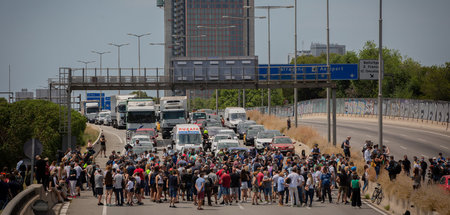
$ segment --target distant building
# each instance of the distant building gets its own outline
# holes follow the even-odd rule
[[[209,57],[236,56],[254,56],[254,19],[246,19],[254,16],[254,0],[164,0],[166,1],[158,0],[156,6],[164,8],[165,39],[165,43],[170,45],[165,45],[165,75],[170,74],[169,70],[173,57]],[[192,90],[191,96],[207,98],[211,96],[214,90]],[[185,91],[176,91],[176,95],[184,95]],[[173,93],[169,91],[165,91],[165,96]],[[223,18],[223,16],[229,16],[234,18]]]
[[[34,97],[34,93],[32,92],[27,92],[29,91],[25,88],[20,91],[22,92],[15,92],[15,101],[17,101],[15,102],[29,99],[33,99]]]
[[[65,103],[66,99],[66,92],[61,90],[56,89],[52,89],[51,92],[47,89],[36,89],[36,98],[34,99],[46,100],[51,101],[58,104],[62,102],[63,103]],[[60,95],[61,93],[61,97]]]
[[[314,56],[316,57],[327,53],[327,45],[325,44],[316,43],[312,43],[310,47],[310,50],[305,50],[297,51],[297,56],[310,55]],[[332,53],[342,55],[346,54],[346,46],[344,45],[334,44],[330,44],[330,53]],[[294,57],[294,53],[289,53],[288,56],[288,63],[290,63]]]

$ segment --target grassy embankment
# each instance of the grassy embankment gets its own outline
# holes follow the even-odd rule
[[[99,134],[99,130],[94,127],[93,125],[89,124],[88,124],[83,134],[83,144],[82,151],[85,151],[87,146],[88,141],[91,140],[92,143],[94,143],[96,139],[97,139]]]
[[[399,174],[394,182],[390,181],[386,171],[382,171],[377,181],[381,184],[386,197],[396,197],[396,199],[403,200],[430,211],[436,211],[443,215],[450,215],[450,194],[444,191],[437,186],[430,186],[424,185],[419,189],[415,191],[412,188],[412,179],[403,174]],[[338,147],[327,143],[326,139],[320,136],[316,130],[310,127],[304,126],[299,126],[296,128],[287,129],[286,121],[275,116],[264,115],[257,111],[248,111],[247,113],[250,118],[258,123],[263,125],[268,129],[276,129],[292,138],[305,144],[312,148],[314,144],[318,144],[322,153],[329,154],[337,154],[342,153],[342,149]],[[358,174],[361,175],[363,171],[364,163],[361,153],[359,150],[352,150],[352,160],[357,168],[358,170]],[[376,181],[375,172],[374,168],[370,168],[370,181]]]

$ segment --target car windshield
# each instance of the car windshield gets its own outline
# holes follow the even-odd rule
[[[239,144],[235,142],[223,142],[218,144],[218,148],[219,150],[221,149],[235,147],[239,147]]]
[[[140,137],[136,138],[132,138],[134,139],[132,141],[134,145],[136,142],[136,140],[139,140],[139,142],[144,142],[144,141],[148,142],[151,140],[147,137]]]
[[[200,133],[181,133],[183,134],[178,134],[178,144],[182,145],[187,144],[193,144],[200,145],[202,142],[202,138]]]
[[[207,127],[208,132],[209,136],[214,136],[223,128],[217,127]]]
[[[163,112],[162,118],[165,119],[184,119],[185,117],[184,111],[166,111],[168,112]]]
[[[140,134],[144,135],[155,136],[155,131],[153,130],[147,130],[143,131],[136,131],[136,134]]]
[[[109,113],[100,113],[100,117],[106,117],[108,114]]]
[[[221,126],[221,123],[219,121],[213,120],[211,121],[207,121],[206,124],[207,122],[207,126],[217,126],[217,127]]]
[[[258,130],[259,131],[264,130],[264,126],[262,125],[252,125],[247,129],[252,130]]]
[[[274,143],[275,144],[292,144],[292,142],[290,138],[275,138]]]
[[[248,131],[248,132],[247,136],[252,137],[256,136],[257,135],[259,131],[255,130],[252,130]]]
[[[133,147],[132,151],[136,154],[138,155],[144,153],[145,151],[150,152],[152,151],[153,147],[151,144],[141,144],[143,145]]]
[[[97,113],[98,111],[98,107],[95,107],[91,108],[87,108],[87,112],[88,114],[91,113]]]
[[[126,104],[119,104],[117,108],[118,108],[118,112],[121,113],[126,113]]]
[[[193,120],[194,121],[195,121],[199,119],[206,119],[206,113],[201,113],[195,112],[197,113],[193,113],[193,118],[192,116]]]
[[[156,121],[155,111],[134,111],[132,112],[128,112],[127,115],[127,122],[130,123],[155,123]]]
[[[230,120],[236,120],[240,119],[241,120],[245,120],[246,118],[246,113],[231,113],[230,116]]]
[[[280,131],[276,130],[268,130],[270,131],[266,131],[275,135],[273,136],[283,136]]]
[[[219,140],[228,139],[229,137],[230,136],[221,135],[219,136],[215,136],[214,141],[214,142],[218,142]]]
[[[233,136],[236,134],[232,131],[225,131],[221,130],[223,131],[219,131],[219,134],[226,134],[232,136]]]
[[[274,134],[273,133],[263,132],[259,132],[257,136],[257,138],[266,139],[273,138],[274,136]]]

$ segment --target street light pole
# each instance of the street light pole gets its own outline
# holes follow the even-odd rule
[[[295,82],[297,82],[297,0],[295,0],[295,4],[294,8],[295,12],[295,27],[294,38],[295,42],[294,63],[294,73],[295,77],[294,78]],[[298,91],[297,88],[294,88],[294,121],[296,129],[298,125],[298,121],[297,104],[297,100],[298,94],[297,96]]]
[[[271,67],[270,58],[270,52],[271,48],[270,43],[271,45],[270,36],[270,10],[273,9],[290,8],[294,8],[294,6],[255,6],[256,9],[267,9],[268,27],[268,74],[267,80],[270,81],[270,71]],[[268,88],[268,112],[269,116],[271,114],[270,110],[271,106],[271,90],[272,89]],[[244,6],[244,8],[249,8],[249,6]],[[263,92],[261,96],[263,97]]]
[[[137,37],[138,41],[138,72],[139,76],[137,77],[141,78],[141,72],[140,55],[140,38],[144,36],[150,35],[152,33],[147,33],[138,35],[136,34],[128,33],[129,36],[132,36]],[[138,97],[142,96],[140,94],[140,89],[138,92]]]
[[[100,58],[100,76],[102,76],[102,55],[104,54],[111,53],[108,51],[104,52],[92,51],[92,53],[94,53],[99,54]],[[102,109],[102,101],[103,97],[101,89],[100,91],[100,99],[99,106],[100,112]]]
[[[383,122],[382,116],[383,118],[382,93],[382,81],[384,68],[383,70],[384,63],[383,65],[382,46],[382,21],[383,23],[382,14],[382,0],[380,0],[379,3],[379,8],[380,6],[379,13],[379,60],[378,89],[378,116],[379,132],[378,137],[379,135],[379,140],[380,148],[384,147],[383,146],[383,127],[382,120]]]
[[[87,65],[90,63],[94,63],[96,61],[84,61],[78,60],[78,62],[85,64],[85,73],[84,77],[87,77],[87,69],[88,69]],[[85,90],[85,95],[87,100],[87,90]],[[50,94],[51,93],[51,89],[49,89]],[[84,79],[83,82],[85,81]]]
[[[110,43],[108,44],[114,46],[118,48],[118,68],[119,78],[121,78],[120,59],[120,49],[122,46],[129,45],[129,43],[119,44]],[[120,94],[120,89],[118,92],[119,96]],[[119,81],[120,83],[120,80]]]
[[[326,102],[327,108],[326,106],[327,112],[327,139],[328,143],[331,143],[331,116],[330,111],[331,105],[330,107],[331,92],[331,88],[329,87],[327,87],[327,104]],[[329,0],[327,0],[327,9],[326,7],[327,13],[327,23],[326,27],[327,35],[327,69],[328,83],[330,83],[330,73],[329,54]]]

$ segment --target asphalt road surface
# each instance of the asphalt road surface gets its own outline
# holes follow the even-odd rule
[[[349,205],[345,205],[332,203],[322,203],[314,201],[312,207],[308,207],[294,208],[286,206],[280,207],[274,203],[271,205],[259,205],[255,206],[250,203],[241,203],[230,206],[213,205],[204,207],[206,209],[202,211],[196,210],[196,207],[190,202],[181,201],[177,206],[179,208],[169,208],[169,203],[153,203],[147,198],[143,200],[144,205],[128,207],[126,206],[121,207],[111,206],[97,206],[97,200],[93,196],[91,191],[82,191],[81,196],[72,200],[67,213],[71,215],[87,215],[96,214],[107,215],[146,214],[170,215],[179,214],[214,214],[218,215],[239,214],[255,215],[268,214],[266,215],[281,214],[291,215],[298,214],[313,214],[318,215],[322,214],[326,215],[331,214],[359,214],[363,215],[386,214],[381,211],[363,203],[362,209],[353,208]],[[125,130],[118,130],[111,127],[101,126],[107,142],[107,156],[113,150],[122,152],[125,144]],[[104,168],[108,158],[98,156],[96,161],[100,166]],[[158,151],[169,144],[171,141],[162,141],[161,138],[158,142]],[[337,199],[335,193],[333,193],[333,200]],[[113,196],[112,202],[115,201]]]
[[[384,145],[387,145],[394,156],[396,160],[403,159],[403,155],[408,155],[409,160],[412,160],[412,156],[423,156],[426,158],[437,157],[439,152],[442,152],[444,157],[450,157],[450,137],[449,133],[430,128],[421,128],[410,126],[400,123],[384,121],[383,133]],[[351,136],[351,146],[360,153],[365,140],[372,140],[376,145],[378,142],[378,125],[376,121],[372,120],[368,121],[342,118],[337,118],[337,142],[338,148],[347,136]],[[318,132],[326,138],[327,134],[327,123],[326,118],[319,117],[317,118],[313,118],[299,119],[299,124],[309,126],[316,128]]]

